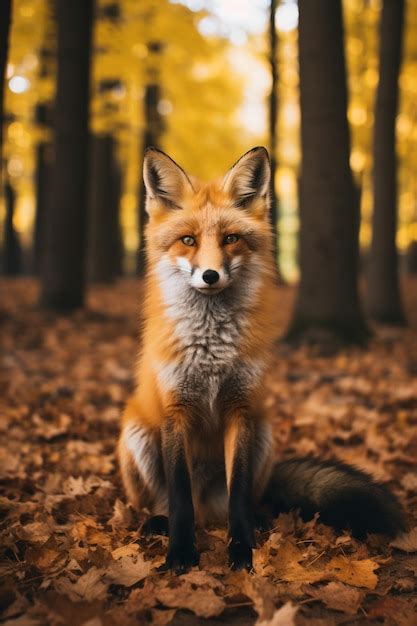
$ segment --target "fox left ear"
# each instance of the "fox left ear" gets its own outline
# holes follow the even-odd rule
[[[146,191],[146,209],[149,214],[156,211],[179,208],[182,200],[186,193],[193,190],[191,182],[187,175],[182,168],[165,153],[153,147],[148,147],[145,152],[143,168],[143,174]]]
[[[235,206],[245,208],[256,198],[264,198],[268,201],[268,195],[271,176],[271,170],[269,156],[267,150],[263,147],[255,147],[243,155],[232,167],[227,173],[223,180],[223,188],[235,199]]]

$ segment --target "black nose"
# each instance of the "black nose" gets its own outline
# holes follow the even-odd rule
[[[219,274],[218,272],[214,270],[208,269],[202,274],[202,277],[205,283],[211,285],[215,283],[219,280]]]

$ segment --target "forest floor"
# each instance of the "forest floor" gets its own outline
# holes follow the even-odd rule
[[[417,529],[389,546],[388,540],[374,535],[362,544],[346,533],[337,535],[316,520],[303,524],[295,514],[280,515],[272,532],[260,536],[254,559],[256,574],[232,573],[226,568],[225,529],[198,530],[198,543],[202,553],[200,568],[180,577],[156,572],[166,550],[166,538],[141,539],[137,530],[141,521],[125,503],[114,456],[119,414],[130,391],[136,355],[140,290],[135,281],[123,281],[113,287],[91,289],[86,310],[62,317],[37,309],[37,285],[30,279],[2,281],[0,311],[0,486],[0,623],[18,626],[54,625],[97,626],[228,624],[271,626],[316,626],[378,624],[417,625]],[[417,280],[403,285],[410,325],[408,329],[378,328],[367,350],[352,349],[329,355],[305,348],[293,350],[277,341],[266,396],[267,408],[274,420],[277,452],[281,457],[315,453],[354,463],[389,484],[407,510],[411,529],[417,525]],[[292,288],[282,288],[277,316],[277,338],[286,326],[295,294]]]

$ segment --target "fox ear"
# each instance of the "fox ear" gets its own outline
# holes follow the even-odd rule
[[[186,191],[194,190],[187,175],[182,168],[173,161],[167,154],[153,147],[148,147],[145,152],[143,168],[143,175],[146,192],[146,209],[149,213],[153,212],[153,208],[178,209]]]
[[[234,199],[235,206],[244,208],[249,205],[251,201],[258,197],[268,199],[268,195],[271,176],[271,172],[269,156],[267,150],[263,147],[255,147],[243,155],[232,167],[227,173],[223,180],[223,187]]]

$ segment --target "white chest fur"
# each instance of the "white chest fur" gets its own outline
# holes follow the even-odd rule
[[[165,387],[179,390],[184,399],[193,403],[198,402],[212,414],[220,389],[227,388],[227,381],[233,380],[234,392],[239,384],[243,390],[254,383],[262,373],[263,367],[257,355],[253,355],[253,360],[243,362],[240,355],[240,347],[250,323],[251,290],[237,284],[216,295],[207,296],[190,287],[185,276],[173,275],[171,267],[162,261],[157,271],[165,306],[166,317],[175,322],[175,334],[181,346],[181,355],[177,362],[169,364],[154,364],[159,380]]]

